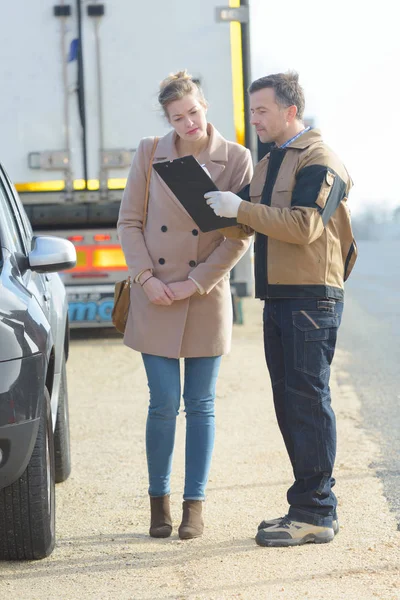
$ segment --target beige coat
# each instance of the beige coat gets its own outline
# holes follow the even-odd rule
[[[151,177],[147,224],[142,234],[146,175],[154,138],[144,138],[140,143],[134,158],[121,204],[118,225],[118,232],[130,274],[134,278],[145,269],[152,269],[155,276],[167,284],[188,279],[189,273],[206,291],[202,296],[198,293],[187,299],[173,302],[171,306],[159,306],[150,302],[139,283],[133,283],[131,293],[131,305],[124,338],[126,345],[139,352],[173,358],[217,356],[228,352],[230,348],[232,328],[232,311],[229,276],[231,270],[248,248],[250,242],[248,237],[240,232],[239,227],[203,233],[153,168]],[[226,141],[209,123],[210,142],[208,147],[198,158],[199,162],[204,163],[217,187],[223,191],[229,190],[237,192],[251,181],[252,163],[249,151],[238,144]],[[176,133],[172,131],[159,140],[154,159],[157,162],[178,158],[175,145]]]

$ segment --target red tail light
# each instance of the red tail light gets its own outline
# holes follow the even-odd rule
[[[101,242],[110,241],[111,239],[111,235],[109,234],[95,234],[93,238],[95,242]]]

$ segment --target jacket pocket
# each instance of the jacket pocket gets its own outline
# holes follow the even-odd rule
[[[292,313],[294,336],[294,363],[295,369],[302,372],[315,377],[319,377],[329,369],[333,358],[340,319],[339,315],[321,311],[320,312],[303,310]]]
[[[336,175],[328,170],[325,175],[325,177],[322,183],[321,188],[315,203],[323,210],[326,206],[327,200],[332,190]]]
[[[271,206],[281,208],[287,208],[291,207],[292,196],[293,190],[293,181],[283,180],[277,180],[273,189],[272,197]]]
[[[265,180],[263,180],[258,176],[259,177],[254,177],[250,185],[249,195],[250,193],[250,199],[252,203],[260,203],[262,198],[262,193],[264,188],[265,182]]]
[[[355,241],[353,238],[353,240],[348,253],[345,261],[344,274],[344,280],[345,282],[348,278],[353,268],[357,258],[358,252],[357,246]]]

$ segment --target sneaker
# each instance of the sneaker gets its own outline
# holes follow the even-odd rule
[[[258,530],[263,529],[265,529],[273,525],[276,525],[281,519],[282,518],[277,518],[279,519],[263,520],[258,526]],[[339,528],[340,530],[338,519],[334,519],[332,522],[332,527],[335,537],[339,532]]]
[[[283,547],[301,545],[308,543],[327,543],[333,540],[334,536],[334,532],[332,527],[318,526],[302,522],[293,521],[286,516],[276,520],[277,522],[265,528],[259,529],[255,539],[257,544],[261,546],[272,547]]]

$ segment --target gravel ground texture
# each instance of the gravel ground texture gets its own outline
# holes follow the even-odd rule
[[[24,563],[2,563],[0,567],[0,599],[9,600],[129,600],[217,600],[230,599],[307,600],[400,600],[400,534],[373,467],[380,459],[380,439],[364,431],[360,416],[360,404],[346,368],[348,362],[345,348],[338,347],[331,381],[332,395],[338,423],[338,450],[336,470],[340,532],[332,543],[280,549],[258,547],[254,541],[257,525],[261,519],[282,516],[287,510],[286,491],[291,482],[291,469],[274,415],[270,384],[263,354],[261,318],[261,303],[247,299],[244,303],[244,326],[235,326],[232,353],[223,360],[217,394],[217,437],[205,508],[205,532],[201,539],[179,541],[177,530],[180,521],[183,484],[185,419],[183,411],[179,417],[173,470],[171,502],[175,529],[168,540],[155,540],[148,537],[149,507],[144,439],[148,391],[140,355],[123,346],[120,338],[113,335],[74,336],[68,366],[73,468],[69,481],[57,486],[57,543],[53,554],[46,560]]]

